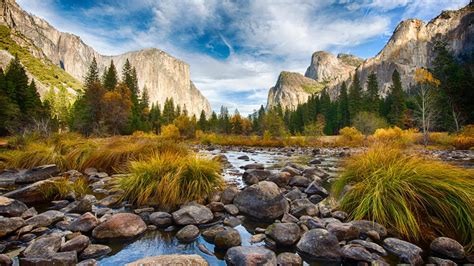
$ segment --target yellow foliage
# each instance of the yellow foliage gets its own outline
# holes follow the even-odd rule
[[[460,135],[455,137],[452,143],[455,148],[459,150],[467,150],[474,149],[474,137],[468,136]]]
[[[416,141],[418,130],[414,129],[403,130],[398,127],[391,127],[389,128],[385,128],[377,129],[371,137],[372,140],[379,142],[388,143],[399,144],[403,145],[412,144]]]
[[[172,124],[170,124],[161,127],[161,132],[160,136],[165,139],[171,140],[175,140],[175,141],[179,140],[181,136],[180,133],[179,128]]]
[[[415,81],[419,84],[426,84],[431,85],[437,87],[440,85],[440,81],[434,77],[433,76],[429,71],[423,68],[417,68],[415,72]]]
[[[354,127],[345,127],[339,130],[340,140],[343,142],[339,144],[346,145],[358,145],[362,143],[364,139],[364,135],[358,130]]]

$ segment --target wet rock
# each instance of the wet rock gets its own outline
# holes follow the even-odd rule
[[[36,227],[47,227],[54,223],[55,223],[63,219],[64,219],[64,213],[54,210],[50,210],[45,212],[44,212],[26,220],[26,224],[32,225]]]
[[[129,213],[120,213],[111,216],[108,220],[100,224],[92,230],[92,235],[93,237],[100,240],[106,240],[120,238],[132,238],[137,236],[143,233],[146,229],[146,225],[142,219],[137,215]]]
[[[46,236],[43,236],[33,240],[23,252],[24,257],[42,257],[47,255],[56,253],[60,248],[61,246],[61,236],[59,235],[50,235]]]
[[[291,202],[291,204],[290,213],[296,217],[300,217],[304,215],[313,216],[317,215],[318,213],[318,207],[312,203],[306,198],[301,198],[303,199],[298,199]]]
[[[253,234],[250,240],[250,243],[259,243],[265,240],[266,239],[266,235],[264,234],[255,234],[254,236]]]
[[[92,205],[97,201],[95,196],[91,195],[85,195],[84,197],[71,203],[67,206],[61,209],[62,212],[67,213],[71,212],[75,213],[79,213],[81,214],[87,212],[91,212],[92,210]]]
[[[304,233],[297,245],[297,250],[312,259],[316,259],[331,260],[339,261],[341,258],[341,253],[338,240],[336,236],[323,229],[313,229],[305,233]]]
[[[245,155],[240,155],[242,156],[238,156],[237,159],[241,160],[245,160],[248,161],[250,159],[249,156]]]
[[[82,260],[90,259],[94,259],[102,257],[106,255],[112,251],[111,248],[105,245],[95,244],[90,244],[87,248],[86,247],[78,257]]]
[[[217,248],[223,249],[227,249],[235,246],[239,246],[241,243],[241,238],[239,233],[236,229],[230,228],[224,228],[226,229],[222,231],[217,233],[214,240],[214,243]]]
[[[217,226],[213,226],[204,230],[203,229],[202,235],[206,241],[211,242],[209,243],[214,243],[215,237],[218,233],[224,231],[225,229],[225,227],[221,225],[215,225]]]
[[[174,254],[170,255],[162,255],[151,257],[143,258],[139,260],[127,264],[127,266],[161,265],[166,265],[175,266],[181,265],[204,266],[209,266],[208,262],[200,256],[195,254],[191,255],[185,254],[187,255],[181,254]]]
[[[194,225],[188,225],[184,227],[177,232],[176,237],[179,241],[187,243],[187,242],[191,242],[196,239],[199,235],[200,233],[199,228]]]
[[[69,251],[73,251],[80,252],[82,251],[91,243],[89,237],[88,237],[84,235],[80,235],[76,237],[75,237],[61,245],[60,251],[62,252]]]
[[[319,195],[312,195],[308,198],[311,203],[316,204],[317,204],[324,200],[324,197],[323,197]]]
[[[243,168],[244,170],[253,169],[264,169],[264,165],[259,163],[251,163],[253,164],[248,164],[244,166],[240,167]]]
[[[341,250],[342,256],[346,259],[358,261],[362,261],[371,262],[376,259],[377,259],[377,256],[374,256],[368,251],[363,247],[356,244],[350,244],[342,247]]]
[[[280,246],[290,246],[296,243],[300,239],[301,233],[300,228],[297,224],[293,223],[275,223],[267,227],[265,234],[272,239],[275,240],[276,244]]]
[[[379,245],[375,243],[366,241],[364,240],[357,239],[349,242],[351,244],[356,244],[361,246],[365,248],[369,251],[375,253],[376,253],[381,256],[385,256],[384,257],[388,255],[386,251]]]
[[[444,266],[455,266],[458,265],[454,262],[450,260],[446,259],[444,259],[436,257],[429,257],[428,259],[428,263],[435,265]]]
[[[225,189],[224,190],[221,195],[221,202],[224,204],[231,204],[238,193],[240,193],[240,189],[239,191],[236,187],[229,187]]]
[[[11,258],[4,254],[0,254],[0,265],[2,265],[9,266],[13,264],[13,262]]]
[[[352,221],[351,224],[358,228],[359,228],[361,234],[366,235],[367,235],[368,232],[373,230],[374,231],[378,233],[381,238],[383,238],[387,236],[387,232],[386,228],[382,225],[372,221],[364,220],[355,220],[357,221]]]
[[[28,208],[23,202],[13,199],[2,196],[0,196],[0,214],[1,216],[12,217],[17,217],[22,215]]]
[[[202,252],[206,254],[211,256],[215,256],[213,252],[212,252],[203,244],[198,244],[198,249]]]
[[[402,262],[417,265],[422,264],[423,260],[421,256],[422,249],[417,246],[413,244],[399,239],[393,238],[386,238],[383,242],[384,248],[389,252],[399,257]]]
[[[239,210],[236,205],[232,204],[226,204],[228,205],[224,205],[224,207],[225,211],[232,215],[237,215],[239,212]]]
[[[271,176],[272,176],[273,173],[271,171],[262,169],[249,169],[244,172],[242,177],[245,182],[250,185],[252,185],[264,180],[265,180]]]
[[[155,212],[150,214],[149,219],[152,224],[162,228],[166,227],[172,224],[173,222],[173,218],[171,214],[164,212]]]
[[[206,206],[213,212],[222,212],[224,209],[224,204],[220,202],[211,202]]]
[[[116,207],[120,205],[121,199],[121,195],[115,194],[113,195],[111,195],[104,198],[97,203],[98,206],[109,207]]]
[[[49,200],[44,197],[44,188],[52,184],[52,180],[42,180],[44,181],[39,181],[21,188],[14,190],[4,194],[3,196],[21,201],[26,204],[47,202]]]
[[[0,237],[3,237],[13,232],[22,227],[25,223],[25,222],[22,218],[18,217],[15,217],[11,218],[0,218]]]
[[[225,260],[227,265],[234,266],[244,266],[251,265],[268,266],[272,266],[277,264],[276,256],[274,252],[268,249],[261,247],[247,247],[239,246],[237,247],[233,247],[228,250],[225,256]]]
[[[313,159],[309,161],[309,164],[318,165],[316,164],[320,164],[323,162],[319,159]]]
[[[88,212],[73,220],[72,222],[69,226],[68,229],[74,232],[88,232],[95,228],[99,223],[97,219],[92,213]]]
[[[70,251],[68,252],[61,252],[53,253],[41,256],[29,257],[24,257],[19,259],[21,265],[29,266],[48,265],[61,265],[67,266],[72,265],[76,265],[77,261],[77,253],[74,251]]]
[[[309,195],[313,195],[315,194],[320,196],[324,198],[325,198],[330,195],[329,194],[327,190],[316,182],[314,181],[310,184],[308,185],[304,192]]]
[[[50,164],[52,165],[46,165],[35,167],[21,174],[15,181],[18,184],[34,183],[35,182],[44,180],[54,176],[58,174],[59,173],[59,169],[58,168],[55,164]]]
[[[210,209],[202,205],[193,203],[194,204],[189,204],[172,213],[173,219],[176,224],[180,225],[199,224],[203,224],[207,223],[213,219],[213,215]]]
[[[241,224],[243,222],[240,219],[232,216],[231,217],[227,217],[224,219],[223,224],[231,227],[235,227]]]
[[[460,243],[453,239],[445,237],[438,237],[432,241],[430,245],[430,249],[437,254],[442,255],[440,256],[456,260],[460,260],[464,259],[465,255],[465,251],[463,246]]]
[[[297,254],[288,252],[282,252],[284,253],[280,253],[277,257],[277,265],[282,266],[299,266],[303,264],[302,258]]]
[[[326,227],[329,232],[333,234],[337,237],[339,241],[355,239],[359,237],[360,232],[358,228],[349,223],[331,223],[326,226]]]
[[[280,192],[278,187],[275,183],[267,181],[263,181],[246,188],[235,197],[234,203],[241,213],[248,215],[252,218],[267,221],[272,221],[282,216],[287,206],[286,200]]]

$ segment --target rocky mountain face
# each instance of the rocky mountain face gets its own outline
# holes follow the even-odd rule
[[[350,86],[352,76],[357,72],[362,86],[366,88],[367,77],[372,72],[376,73],[380,89],[380,95],[385,96],[390,86],[392,73],[396,69],[401,74],[403,88],[407,90],[414,82],[414,74],[416,69],[421,67],[430,68],[435,55],[433,48],[437,42],[443,42],[447,44],[447,48],[459,57],[466,54],[471,54],[474,50],[474,5],[472,3],[462,9],[454,11],[444,11],[430,22],[426,23],[421,20],[413,19],[402,21],[396,28],[390,39],[383,49],[375,56],[364,61],[356,56],[341,54],[336,56],[328,52],[320,51],[313,54],[310,65],[306,71],[305,76],[328,88],[330,95],[334,96],[338,94],[338,89],[344,80]],[[269,92],[268,103],[273,103],[269,106],[276,105],[274,95],[282,94],[274,86]],[[306,99],[307,95],[296,90],[291,92],[286,89],[285,94],[293,94],[292,99]],[[281,102],[282,106],[294,106],[297,100],[290,104]],[[297,96],[298,92],[302,94]]]
[[[114,56],[101,55],[92,48],[84,43],[78,36],[58,31],[44,20],[26,12],[13,0],[0,0],[0,23],[7,26],[12,30],[24,36],[26,41],[31,42],[35,47],[29,50],[35,57],[50,61],[59,66],[76,79],[82,81],[94,56],[101,71],[113,60],[116,67],[121,70],[127,58],[136,69],[139,81],[139,88],[147,87],[150,97],[150,102],[155,102],[163,105],[165,100],[172,97],[175,103],[185,108],[191,114],[199,115],[202,110],[209,114],[211,110],[210,104],[190,80],[190,72],[188,64],[171,56],[163,51],[154,48],[131,52]],[[16,41],[21,45],[23,41],[19,37]]]
[[[306,102],[311,95],[320,91],[323,87],[320,82],[314,80],[306,77],[298,73],[284,71],[280,73],[279,77],[275,86],[270,89],[268,96],[267,109],[277,106],[279,104],[285,109],[294,110],[298,105]]]

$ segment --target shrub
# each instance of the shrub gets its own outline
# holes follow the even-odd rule
[[[374,113],[366,112],[359,112],[354,118],[352,124],[353,126],[365,135],[369,135],[374,133],[377,129],[387,127],[388,123],[383,118],[378,115]]]
[[[364,135],[354,127],[345,127],[341,129],[340,129],[339,133],[343,142],[349,145],[354,145],[361,144],[364,138]]]
[[[466,150],[473,149],[474,147],[474,137],[473,137],[461,135],[455,137],[452,143],[455,148],[459,150]]]
[[[172,124],[170,124],[161,127],[161,133],[160,135],[163,139],[172,140],[176,141],[180,139],[180,133],[179,128]]]
[[[342,197],[340,204],[341,209],[348,212],[353,219],[369,219],[385,225],[407,239],[428,241],[439,235],[452,237],[463,243],[472,247],[473,241],[474,215],[474,171],[460,168],[437,161],[424,158],[419,155],[410,155],[395,147],[387,145],[379,145],[370,149],[365,153],[351,157],[346,161],[345,168],[339,179],[333,185],[334,196]],[[342,196],[345,186],[350,185],[349,190]]]
[[[223,179],[220,175],[220,164],[215,161],[199,158],[193,155],[183,157],[177,153],[168,152],[157,154],[146,160],[141,160],[133,161],[127,171],[130,175],[119,180],[119,187],[125,191],[123,198],[137,205],[157,205],[165,207],[174,207],[193,200],[202,201],[216,190],[222,188],[224,183]]]
[[[403,130],[395,126],[396,127],[385,128],[381,128],[376,130],[372,137],[372,140],[379,142],[396,144],[403,145],[411,144],[415,142],[417,137],[416,134],[418,131],[414,129]]]

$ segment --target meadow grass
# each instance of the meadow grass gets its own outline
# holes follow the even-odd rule
[[[87,179],[84,177],[77,178],[74,182],[69,180],[65,177],[59,177],[46,184],[45,186],[40,189],[45,199],[64,199],[69,193],[74,192],[76,196],[83,196],[91,192],[89,188]]]
[[[472,250],[473,245],[474,211],[474,171],[457,167],[438,161],[422,157],[416,154],[407,154],[398,147],[387,145],[379,145],[370,148],[367,152],[351,157],[345,163],[345,168],[339,179],[334,183],[332,188],[334,195],[339,198],[340,209],[348,212],[352,219],[369,219],[380,223],[397,232],[400,236],[410,240],[419,241],[428,241],[437,236],[448,236],[456,239]],[[351,186],[347,192],[346,185]]]
[[[123,199],[137,205],[156,205],[164,207],[175,207],[181,204],[193,201],[203,202],[211,193],[217,190],[222,189],[224,185],[224,181],[220,174],[220,164],[215,161],[197,157],[197,155],[191,154],[184,156],[178,153],[169,152],[159,153],[146,159],[131,162],[127,171],[131,175],[121,178],[118,182],[118,187],[124,190]]]

